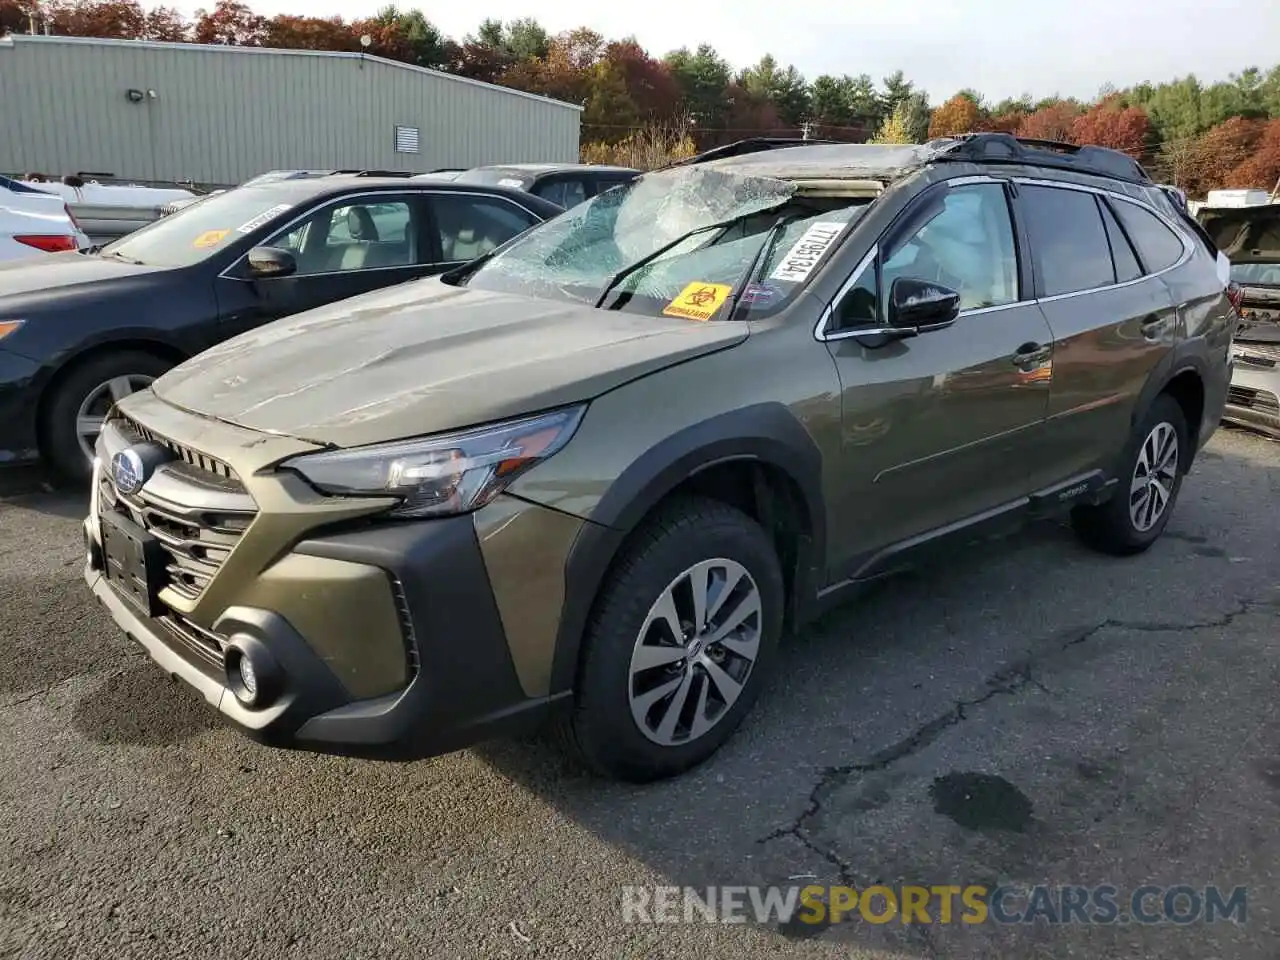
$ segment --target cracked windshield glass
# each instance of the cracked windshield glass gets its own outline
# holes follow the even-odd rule
[[[779,179],[747,176],[701,167],[687,167],[658,172],[601,195],[529,233],[459,281],[474,288],[577,301],[613,309],[652,315],[664,314],[702,320],[710,319],[735,289],[742,287],[742,306],[753,313],[772,312],[789,300],[803,285],[825,253],[834,247],[870,201],[860,198],[807,198],[799,195],[795,184]]]

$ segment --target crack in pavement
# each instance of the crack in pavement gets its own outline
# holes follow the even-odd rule
[[[1013,695],[1030,686],[1052,696],[1052,691],[1033,675],[1033,667],[1048,658],[1091,640],[1107,628],[1155,633],[1188,632],[1225,627],[1257,609],[1280,609],[1280,599],[1243,599],[1233,610],[1212,619],[1188,622],[1137,621],[1109,618],[1089,627],[1060,632],[1054,636],[1063,638],[1058,648],[1036,657],[1029,657],[997,672],[986,679],[987,691],[979,697],[957,700],[950,709],[926,722],[906,737],[860,762],[823,768],[812,788],[805,808],[791,823],[757,840],[758,845],[790,837],[837,868],[842,885],[854,886],[855,870],[837,852],[817,844],[809,836],[805,825],[821,811],[827,798],[856,775],[883,771],[891,765],[928,747],[945,731],[968,718],[967,711],[980,706],[998,696]]]
[[[144,656],[125,656],[124,661],[128,666],[105,672],[95,672],[81,673],[59,679],[18,697],[0,703],[0,711],[10,709],[36,700],[47,696],[60,687],[64,686],[81,679],[100,679],[105,681],[124,674],[135,665],[146,660]]]

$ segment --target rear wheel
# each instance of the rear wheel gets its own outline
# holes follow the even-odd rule
[[[1162,394],[1155,401],[1130,438],[1120,475],[1120,487],[1108,502],[1100,505],[1077,507],[1072,514],[1074,527],[1083,541],[1098,550],[1115,555],[1132,555],[1146,550],[1160,536],[1168,522],[1181,487],[1185,464],[1189,461],[1188,433],[1185,416],[1179,404],[1170,395]]]
[[[688,499],[670,506],[640,529],[605,586],[584,638],[585,650],[575,704],[564,728],[570,745],[597,773],[638,783],[672,776],[697,765],[714,753],[731,735],[751,707],[766,678],[782,628],[784,588],[778,559],[768,536],[750,517],[720,502]]]
[[[172,364],[152,354],[140,351],[119,351],[94,356],[73,368],[55,385],[45,410],[42,426],[42,446],[50,464],[62,479],[73,482],[82,482],[90,476],[94,445],[110,408],[125,397],[147,386],[170,368]]]

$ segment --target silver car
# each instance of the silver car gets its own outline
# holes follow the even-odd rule
[[[1224,415],[1226,421],[1253,428],[1280,440],[1280,202],[1253,206],[1202,208],[1196,217],[1231,263],[1231,279],[1236,288],[1232,293],[1243,318],[1234,341],[1235,364]]]

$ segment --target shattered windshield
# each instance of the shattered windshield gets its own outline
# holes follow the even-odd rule
[[[756,310],[778,307],[800,289],[821,260],[838,242],[869,201],[850,198],[811,200],[797,197],[795,184],[771,178],[743,176],[702,167],[682,167],[649,175],[598,196],[525,234],[462,280],[468,287],[540,297],[575,300],[635,312],[709,319],[767,246],[754,274],[761,280],[743,291],[743,304]],[[691,308],[679,306],[690,297]]]

